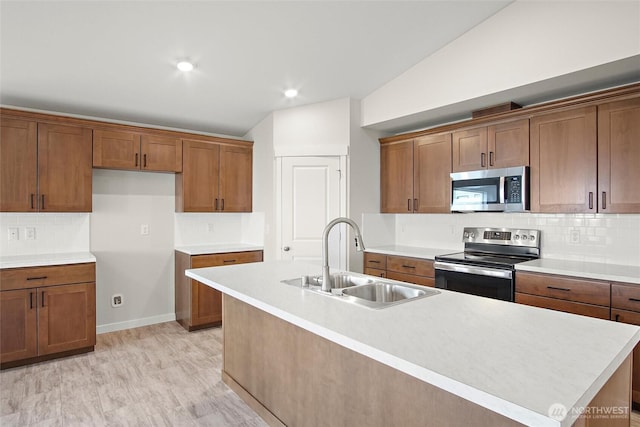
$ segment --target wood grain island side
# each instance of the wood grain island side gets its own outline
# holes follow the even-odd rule
[[[371,310],[284,284],[279,281],[305,274],[316,274],[317,267],[283,262],[269,262],[259,264],[188,270],[188,276],[224,293],[224,380],[271,425],[465,425],[471,419],[478,426],[536,425],[541,426],[604,426],[629,425],[631,362],[629,355],[640,338],[640,328],[610,322],[445,291],[435,296],[380,310]],[[567,408],[567,417],[561,421],[548,414],[553,404]]]

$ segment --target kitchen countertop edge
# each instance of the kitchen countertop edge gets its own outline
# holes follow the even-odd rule
[[[217,244],[193,245],[175,246],[175,251],[181,252],[190,255],[217,254],[226,253],[264,250],[264,246],[248,243],[228,243],[226,244]]]
[[[70,252],[66,253],[53,253],[41,254],[4,256],[0,257],[0,269],[35,267],[72,264],[89,263],[96,262],[96,257],[90,252]]]

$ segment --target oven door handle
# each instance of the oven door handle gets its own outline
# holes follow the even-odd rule
[[[512,279],[513,273],[511,270],[497,269],[486,267],[459,264],[436,261],[434,264],[434,269],[439,270],[471,274],[482,276],[487,276],[508,279]]]

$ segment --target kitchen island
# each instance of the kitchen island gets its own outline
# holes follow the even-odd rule
[[[638,327],[441,290],[437,295],[377,310],[350,304],[337,297],[323,295],[285,284],[281,280],[320,273],[317,266],[284,262],[267,262],[258,264],[189,270],[186,275],[224,293],[224,357],[223,378],[271,424],[300,425],[520,425],[553,426],[586,425],[628,425],[630,394],[630,354],[640,338]]]

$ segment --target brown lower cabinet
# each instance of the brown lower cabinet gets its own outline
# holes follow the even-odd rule
[[[364,274],[377,276],[430,287],[435,287],[434,270],[433,261],[424,259],[410,257],[387,255],[375,253],[365,252],[364,257]]]
[[[611,320],[632,324],[640,326],[640,286],[620,283],[611,283]],[[636,410],[640,409],[640,346],[636,346],[633,353],[632,393],[632,399],[633,405]]]
[[[222,325],[222,294],[216,290],[195,280],[188,278],[185,274],[185,270],[195,268],[214,267],[263,261],[263,251],[255,251],[233,252],[225,253],[192,255],[179,251],[175,251],[175,306],[176,320],[186,329],[190,331],[215,326]]]
[[[84,263],[59,266],[36,267],[7,269],[0,270],[0,367],[5,368],[32,363],[52,358],[94,350],[96,339],[95,263]]]

